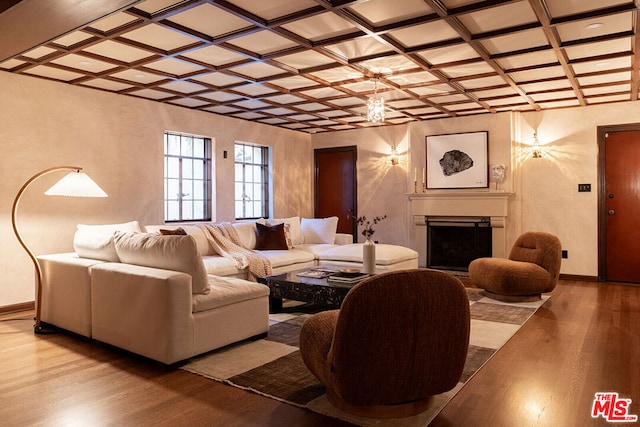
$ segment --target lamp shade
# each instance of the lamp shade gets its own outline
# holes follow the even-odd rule
[[[68,174],[46,191],[44,195],[55,196],[84,197],[109,197],[89,176],[82,172],[78,171],[73,171]]]

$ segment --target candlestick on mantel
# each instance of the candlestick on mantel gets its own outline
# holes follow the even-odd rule
[[[417,182],[418,181],[414,180],[414,193],[417,193]]]

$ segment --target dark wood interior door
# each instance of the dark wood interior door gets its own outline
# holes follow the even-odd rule
[[[605,150],[605,165],[606,230],[606,280],[623,282],[640,283],[640,263],[638,257],[640,253],[640,166],[640,131],[625,131],[621,132],[611,132],[606,135]]]
[[[337,232],[355,235],[356,228],[354,220],[357,216],[357,176],[356,172],[357,152],[356,146],[322,149],[314,149],[315,165],[315,195],[314,212],[316,217],[321,218],[335,216],[339,218]]]

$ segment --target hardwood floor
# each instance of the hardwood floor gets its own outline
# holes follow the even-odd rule
[[[183,426],[345,426],[349,424],[209,380],[173,367],[167,367],[121,351],[66,334],[33,336],[31,315],[22,313],[12,316],[2,316],[0,324],[0,419],[3,426],[50,425],[133,426],[160,425]],[[640,286],[570,281],[561,281],[549,300],[525,325],[462,389],[433,422],[431,426],[600,426],[608,424],[602,419],[591,419],[591,409],[595,392],[614,391],[631,400],[630,414],[640,415]],[[11,317],[26,320],[6,320]]]
[[[466,385],[430,425],[437,426],[599,426],[608,424],[601,418],[595,420],[590,417],[595,393],[607,391],[617,392],[623,397],[632,399],[630,414],[640,415],[640,364],[637,359],[640,354],[640,287],[632,285],[561,281],[551,297],[504,347]]]

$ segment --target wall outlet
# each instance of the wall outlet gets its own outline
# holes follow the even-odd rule
[[[562,258],[567,259],[568,257],[568,250],[562,250],[561,254]]]
[[[578,184],[578,192],[591,192],[591,184]]]

